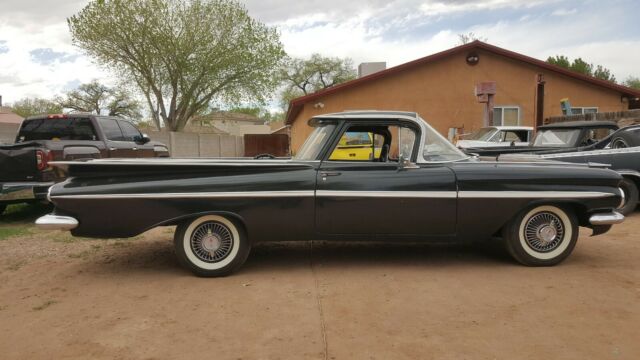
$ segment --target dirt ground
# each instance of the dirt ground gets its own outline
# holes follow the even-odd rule
[[[566,262],[554,268],[529,268],[517,265],[497,246],[486,245],[462,247],[407,245],[309,243],[264,245],[255,248],[241,272],[227,278],[211,279],[196,278],[178,266],[172,251],[172,228],[159,228],[131,240],[101,240],[75,239],[62,232],[42,232],[25,225],[42,210],[37,208],[4,217],[0,227],[0,293],[0,358],[7,359],[340,359],[639,359],[640,351],[640,211],[607,235],[591,238],[584,228],[574,253]]]

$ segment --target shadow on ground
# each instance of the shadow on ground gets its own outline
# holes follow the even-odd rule
[[[479,266],[509,266],[515,264],[497,241],[468,245],[439,245],[404,243],[398,244],[367,242],[351,242],[343,243],[315,241],[313,242],[296,242],[260,244],[255,246],[246,262],[239,272],[245,274],[276,271],[308,271],[311,262],[325,269],[337,269],[361,267],[408,267]],[[156,272],[180,275],[189,275],[188,270],[182,268],[176,260],[171,239],[167,238],[150,241],[140,241],[122,240],[123,248],[97,254],[93,261],[78,264],[82,271],[93,273],[137,273]]]
[[[0,214],[0,224],[17,224],[34,223],[37,218],[51,212],[53,208],[52,204],[34,203],[29,204],[16,204],[8,206],[4,213]]]

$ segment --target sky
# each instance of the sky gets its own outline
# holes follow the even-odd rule
[[[472,32],[486,39],[488,43],[544,60],[549,56],[561,54],[574,58],[581,57],[589,62],[608,67],[620,82],[630,76],[640,76],[640,23],[636,20],[640,9],[640,0],[586,1],[528,0],[363,0],[247,0],[242,2],[252,16],[267,24],[278,28],[286,51],[291,56],[306,57],[315,52],[327,56],[350,57],[356,65],[362,62],[383,61],[390,67],[459,45],[458,34]],[[116,79],[71,44],[66,18],[81,10],[88,0],[0,0],[0,93],[5,104],[26,97],[53,97],[94,79],[113,85]]]

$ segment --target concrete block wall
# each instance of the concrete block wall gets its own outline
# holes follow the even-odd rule
[[[244,145],[243,138],[239,136],[214,134],[200,133],[172,132],[161,132],[153,131],[148,133],[149,137],[153,140],[162,142],[168,146],[172,157],[244,157]]]
[[[20,125],[18,124],[12,124],[0,123],[0,144],[12,144],[15,142],[15,138],[16,136]]]

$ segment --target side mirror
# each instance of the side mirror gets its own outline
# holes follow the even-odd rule
[[[399,169],[403,170],[404,169],[416,169],[420,167],[416,164],[412,162],[407,158],[406,158],[402,155],[400,155],[399,160]]]
[[[134,137],[134,141],[139,144],[145,144],[151,141],[147,134],[142,134],[139,136]]]

